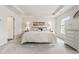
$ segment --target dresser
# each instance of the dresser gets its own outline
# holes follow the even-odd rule
[[[78,21],[79,18],[77,18],[73,20],[67,20],[65,23],[65,32],[66,32],[64,41],[65,41],[66,44],[72,47],[78,51],[79,51],[79,19]]]

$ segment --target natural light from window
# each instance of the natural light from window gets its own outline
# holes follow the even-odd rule
[[[65,34],[65,21],[70,20],[70,19],[69,15],[68,17],[65,17],[65,18],[61,20],[61,33],[64,34]]]

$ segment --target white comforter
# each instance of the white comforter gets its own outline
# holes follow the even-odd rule
[[[54,32],[42,31],[44,32],[31,31],[29,32],[25,32],[23,35],[21,43],[28,42],[47,42],[51,43],[51,41],[54,45],[56,42],[56,38],[54,34],[52,33]]]

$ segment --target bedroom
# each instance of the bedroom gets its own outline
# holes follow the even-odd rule
[[[79,48],[78,43],[79,45],[78,40],[79,40],[78,35],[79,35],[78,33],[78,29],[79,27],[77,26],[79,21],[78,20],[79,15],[77,13],[78,9],[79,11],[79,6],[75,5],[2,5],[4,6],[0,6],[0,46],[1,44],[0,50],[0,54],[78,54]],[[65,29],[66,27],[67,29],[67,30]],[[77,51],[74,50],[76,49]],[[71,34],[68,34],[69,33]],[[72,38],[74,39],[71,39]]]

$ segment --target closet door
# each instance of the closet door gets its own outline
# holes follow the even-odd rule
[[[78,48],[79,51],[79,30],[78,33],[77,37],[78,37],[77,43],[78,45],[77,44]]]
[[[75,42],[74,40],[75,44],[75,48],[79,51],[79,31],[76,31],[75,34]]]
[[[66,40],[65,38],[66,43],[72,47],[74,47],[74,42],[75,36],[74,35],[74,31],[70,30],[67,30],[66,33]]]

